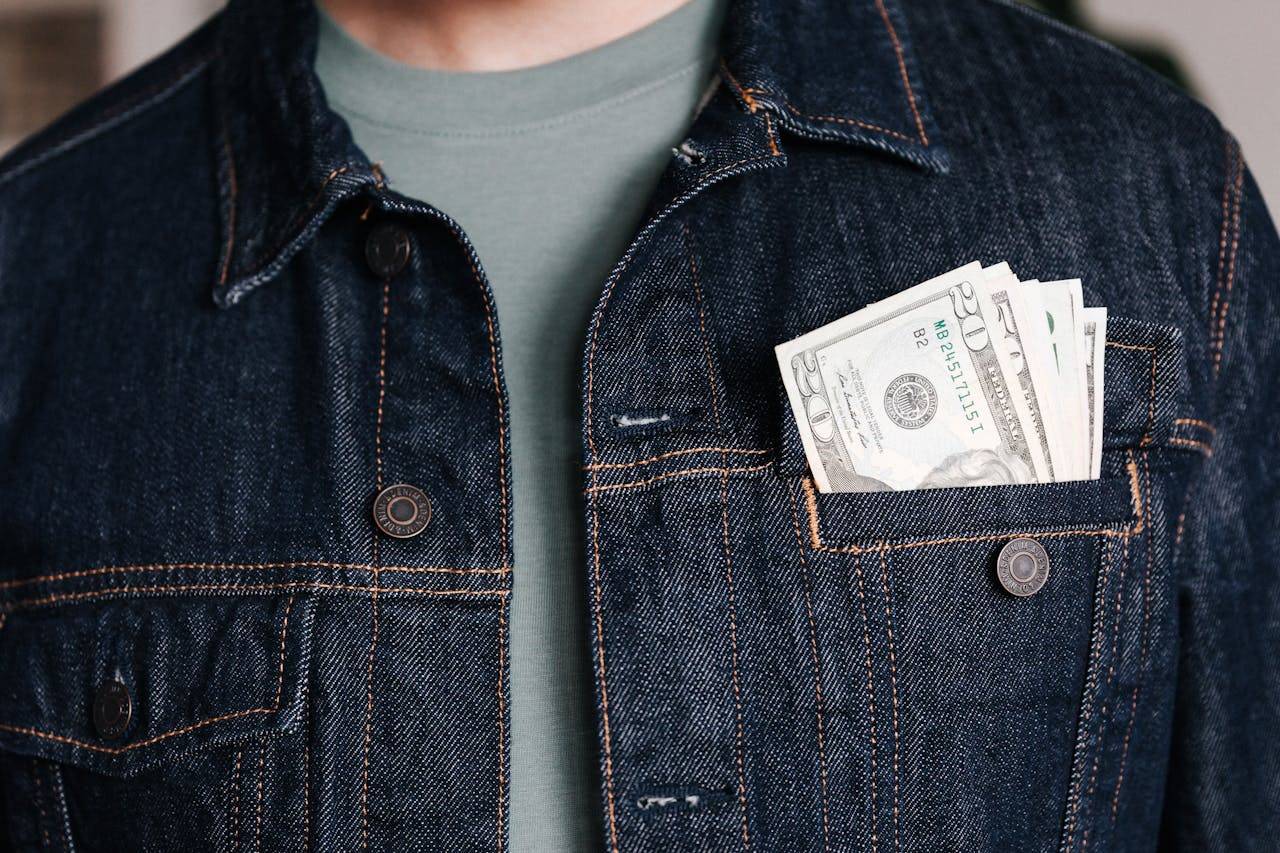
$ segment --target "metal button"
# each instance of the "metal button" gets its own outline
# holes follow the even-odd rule
[[[1044,587],[1048,577],[1050,564],[1047,552],[1036,540],[1028,538],[1016,538],[1005,544],[999,554],[997,561],[997,576],[1004,589],[1011,594],[1020,597],[1032,596]]]
[[[411,538],[422,532],[430,521],[431,515],[431,504],[426,495],[416,487],[406,484],[397,484],[386,488],[378,494],[374,502],[373,515],[378,528],[387,535],[398,538]]]
[[[94,726],[100,737],[110,740],[118,739],[124,734],[130,723],[132,711],[132,703],[127,687],[118,681],[110,681],[100,686],[95,697],[92,710]]]
[[[383,223],[374,227],[368,234],[365,245],[366,262],[375,275],[384,279],[390,279],[400,272],[408,262],[411,254],[411,243],[408,232],[399,225],[391,223]]]

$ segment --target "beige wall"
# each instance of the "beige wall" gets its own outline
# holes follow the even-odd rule
[[[1280,220],[1280,0],[1087,0],[1084,5],[1098,28],[1108,35],[1160,40],[1176,54],[1191,77],[1197,92],[1239,139],[1276,220]]]

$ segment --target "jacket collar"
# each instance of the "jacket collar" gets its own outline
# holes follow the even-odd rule
[[[212,295],[219,306],[228,307],[282,270],[343,200],[382,189],[381,173],[354,144],[346,123],[329,108],[314,70],[318,17],[312,0],[231,0],[222,17],[213,87],[220,131],[217,148],[222,220],[222,247]],[[873,148],[933,171],[946,171],[947,165],[897,0],[732,0],[722,42],[722,75],[746,112],[774,118],[795,135]]]

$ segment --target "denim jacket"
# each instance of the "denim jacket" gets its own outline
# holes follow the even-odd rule
[[[654,191],[647,220],[611,274],[581,342],[584,587],[597,701],[600,837],[608,851],[1245,851],[1274,849],[1280,816],[1280,405],[1280,241],[1236,143],[1207,111],[1106,46],[1011,4],[989,0],[737,0],[724,33],[720,82]],[[501,337],[481,259],[448,213],[399,193],[354,145],[312,75],[316,16],[306,0],[238,0],[174,50],[69,114],[0,162],[0,833],[13,850],[504,850],[508,769],[507,602],[512,586],[510,483]],[[873,494],[816,494],[777,374],[774,345],[975,258],[1044,279],[1082,276],[1087,303],[1108,306],[1103,474],[1098,481]],[[1039,595],[1015,599],[994,579],[995,554],[1018,535],[1041,542],[1053,568]],[[412,539],[381,534],[374,495],[399,482],[420,488],[430,522]]]

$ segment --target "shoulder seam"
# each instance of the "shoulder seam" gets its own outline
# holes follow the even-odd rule
[[[988,4],[1005,8],[1038,22],[1080,42],[1097,48],[1121,61],[1130,69],[1150,78],[1173,95],[1181,96],[1189,103],[1211,113],[1206,106],[1193,95],[1183,90],[1114,44],[1089,32],[1071,26],[1035,8],[1027,6],[1017,0],[985,0]]]
[[[8,171],[0,173],[0,187],[52,160],[75,149],[84,143],[126,123],[167,99],[204,71],[217,51],[209,51],[182,66],[172,75],[159,84],[147,88],[137,95],[105,109],[89,127],[37,149],[11,167]]]

